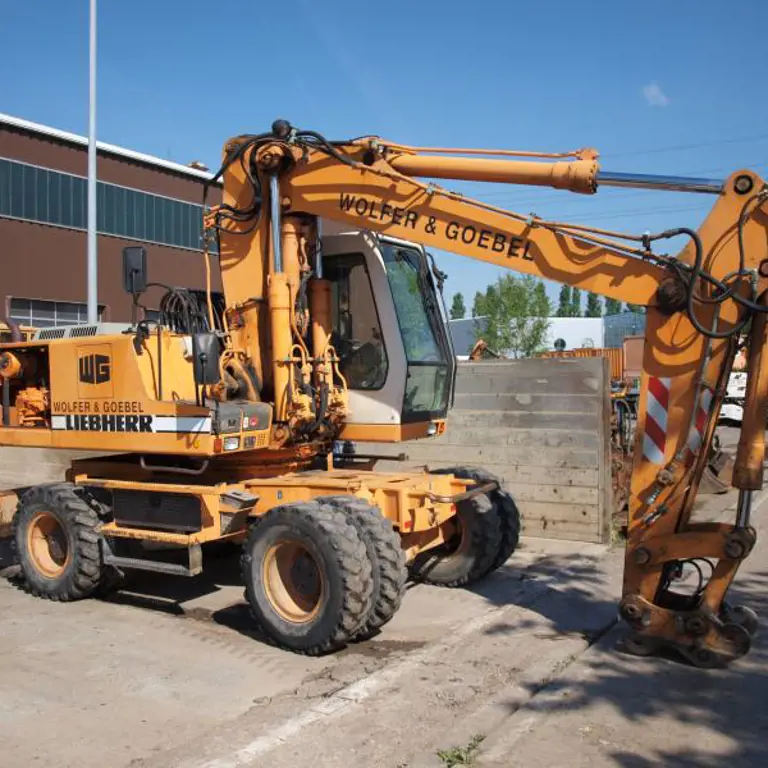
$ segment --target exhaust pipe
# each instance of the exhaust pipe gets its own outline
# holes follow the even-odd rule
[[[19,325],[12,320],[10,316],[10,304],[11,298],[6,295],[5,304],[5,310],[3,320],[10,330],[11,332],[11,341],[14,343],[23,341],[22,334]]]

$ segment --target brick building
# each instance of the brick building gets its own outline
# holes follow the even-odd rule
[[[85,322],[87,285],[87,138],[0,114],[0,316],[8,311],[12,319],[21,324],[40,327]],[[205,277],[201,240],[203,186],[212,176],[206,170],[179,164],[99,142],[97,168],[98,294],[101,320],[115,322],[131,320],[131,300],[122,290],[121,253],[125,245],[146,244],[149,280],[194,289],[204,289]],[[162,291],[153,288],[145,297],[148,308],[156,308]],[[220,201],[220,188],[212,187],[207,202]],[[213,264],[214,287],[218,289],[218,269]]]

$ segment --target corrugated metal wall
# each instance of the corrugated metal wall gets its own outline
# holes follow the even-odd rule
[[[624,361],[623,349],[619,348],[583,348],[574,350],[552,351],[544,353],[540,357],[557,358],[584,358],[603,357],[609,359],[610,371],[610,375],[612,379],[619,379],[623,377]]]
[[[644,313],[625,312],[620,314],[606,316],[603,318],[604,326],[604,346],[618,348],[622,346],[625,336],[643,335],[645,330],[646,317]]]

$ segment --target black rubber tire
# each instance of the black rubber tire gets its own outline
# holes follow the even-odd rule
[[[432,470],[432,474],[452,474],[463,479],[471,479],[479,484],[483,484],[493,481],[499,483],[499,488],[490,494],[491,500],[497,510],[501,524],[501,542],[495,559],[488,572],[492,572],[502,566],[514,552],[518,546],[521,526],[519,511],[510,493],[504,489],[498,477],[484,469],[462,466],[452,468]]]
[[[341,649],[359,630],[370,614],[373,588],[372,569],[364,543],[355,525],[345,514],[329,505],[310,500],[272,508],[253,526],[245,543],[241,560],[241,572],[245,588],[245,595],[259,628],[277,646],[291,651],[308,655],[320,655]],[[312,556],[325,584],[317,615],[307,622],[293,622],[280,615],[268,597],[262,579],[262,565],[271,545],[286,540],[299,542]]]
[[[390,621],[400,607],[405,591],[408,572],[399,534],[394,528],[391,521],[383,516],[379,508],[358,497],[350,495],[318,496],[315,501],[327,504],[344,513],[355,525],[365,544],[369,560],[372,564],[373,596],[370,614],[354,638],[360,640],[368,639],[378,633],[383,626]]]
[[[20,500],[14,520],[12,544],[21,570],[23,587],[29,593],[42,598],[60,601],[72,601],[88,597],[96,593],[102,579],[102,556],[99,544],[100,536],[98,529],[101,522],[96,511],[75,490],[74,485],[67,483],[36,486],[27,491]],[[62,530],[70,556],[62,572],[56,577],[48,577],[37,568],[27,546],[29,525],[40,511],[46,511],[56,518]]]
[[[410,575],[415,580],[434,585],[450,587],[464,586],[480,579],[490,571],[499,553],[502,539],[500,518],[497,510],[488,495],[482,494],[460,502],[457,506],[457,514],[461,528],[461,539],[459,548],[445,544],[417,555],[410,567]]]

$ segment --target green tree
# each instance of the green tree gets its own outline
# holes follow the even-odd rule
[[[552,308],[543,283],[530,275],[519,277],[503,274],[494,285],[489,286],[480,303],[487,319],[484,329],[476,328],[476,337],[484,339],[490,348],[502,353],[510,353],[515,357],[529,357],[544,349]]]
[[[496,288],[490,284],[485,292],[478,291],[475,295],[475,301],[472,307],[472,317],[483,317],[488,314],[488,304],[496,299]]]
[[[622,310],[622,302],[618,300],[611,298],[607,298],[605,302],[605,311],[604,313],[606,316],[620,314]]]
[[[596,294],[589,292],[587,298],[585,317],[595,318],[597,317],[601,317],[603,313],[602,303],[600,299]]]
[[[479,291],[475,295],[473,303],[472,314],[472,318],[484,316],[485,312],[485,308],[486,294]]]
[[[645,307],[641,305],[627,303],[626,307],[624,311],[630,313],[628,312],[637,313],[645,313]]]
[[[552,305],[547,295],[545,286],[543,282],[536,279],[533,294],[534,294],[533,299],[534,310],[538,312],[542,312],[542,317],[549,317],[552,313]],[[547,329],[549,326],[549,320],[548,322]]]
[[[453,295],[450,311],[450,315],[451,319],[463,319],[466,315],[466,306],[465,306],[463,294],[459,292]]]
[[[562,285],[559,296],[557,312],[557,317],[566,317],[570,316],[571,306],[571,290],[569,285]]]
[[[577,288],[573,288],[571,294],[570,317],[582,317],[581,308],[581,291]]]

